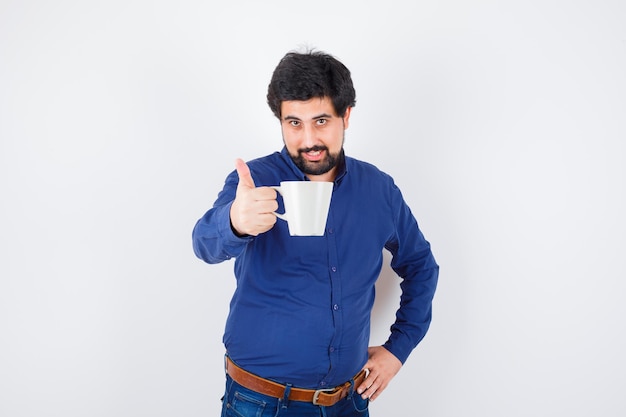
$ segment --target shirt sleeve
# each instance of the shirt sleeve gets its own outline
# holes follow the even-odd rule
[[[410,209],[402,197],[400,191],[394,184],[391,189],[391,195],[390,199],[395,221],[395,234],[387,243],[385,247],[392,255],[391,268],[402,278],[400,306],[396,313],[396,321],[391,327],[391,334],[384,346],[404,364],[411,352],[424,337],[430,325],[432,313],[432,302],[437,284],[439,267],[436,262],[432,253],[429,242],[425,239]]]
[[[238,256],[244,249],[249,241],[253,239],[252,237],[240,237],[235,234],[232,229],[230,219],[230,209],[235,196],[238,179],[237,175],[233,172],[227,177],[224,188],[219,194],[217,199],[212,208],[205,213],[197,222],[193,229],[192,236],[193,249],[197,257],[208,263],[213,264],[225,261]]]

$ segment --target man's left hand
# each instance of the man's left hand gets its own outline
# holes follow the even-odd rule
[[[369,358],[363,369],[369,369],[369,375],[359,387],[357,387],[357,392],[365,399],[375,400],[385,389],[394,376],[398,373],[402,366],[402,362],[382,346],[368,347],[368,354]]]

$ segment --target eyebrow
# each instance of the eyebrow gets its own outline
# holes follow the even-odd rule
[[[329,114],[326,113],[322,113],[322,114],[312,117],[312,120],[316,120],[326,118],[332,118],[333,116]],[[301,121],[301,119],[295,116],[291,115],[288,115],[286,116],[282,119],[286,121],[290,120],[294,120]]]

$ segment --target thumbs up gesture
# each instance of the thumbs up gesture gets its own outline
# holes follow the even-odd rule
[[[273,213],[278,207],[276,191],[269,187],[256,187],[247,164],[242,159],[236,159],[235,165],[239,178],[235,199],[231,205],[230,216],[232,226],[236,233],[240,235],[250,235],[254,236],[267,231],[273,227],[276,221],[276,217]]]

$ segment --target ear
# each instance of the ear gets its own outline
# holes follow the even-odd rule
[[[349,126],[349,118],[351,113],[352,107],[347,107],[345,113],[343,117],[344,130],[348,128]]]

